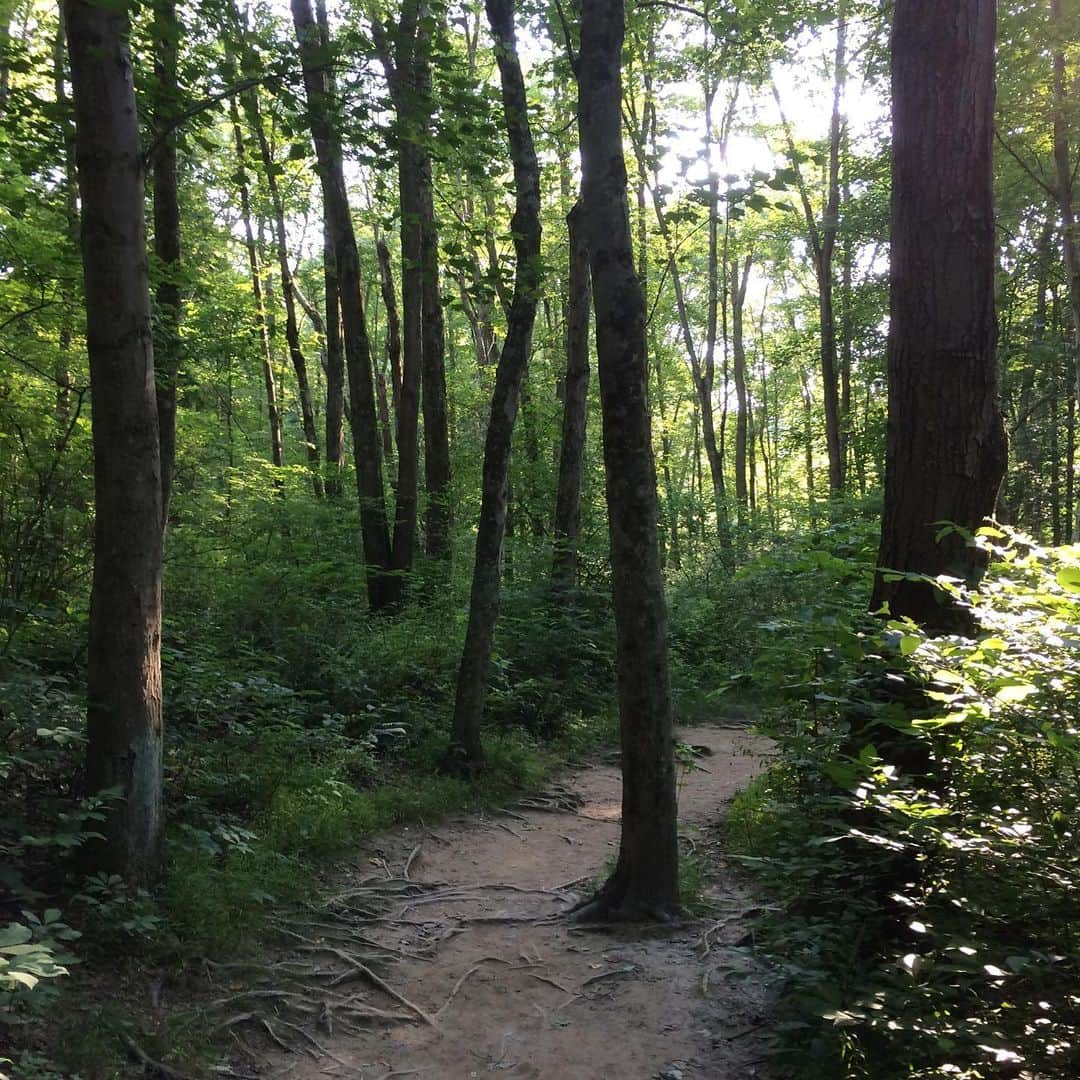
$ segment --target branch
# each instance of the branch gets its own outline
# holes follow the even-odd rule
[[[1025,162],[1003,137],[999,129],[995,124],[994,133],[999,143],[1029,177],[1052,199],[1058,200],[1057,188],[1047,183],[1045,179],[1036,173],[1027,162]]]

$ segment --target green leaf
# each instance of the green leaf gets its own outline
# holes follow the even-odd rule
[[[1068,566],[1060,568],[1056,575],[1056,580],[1061,587],[1070,592],[1080,593],[1080,567]]]

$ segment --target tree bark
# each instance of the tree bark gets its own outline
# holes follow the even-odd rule
[[[995,6],[979,0],[961,0],[946,6],[915,0],[897,0],[892,40],[893,109],[891,315],[884,515],[878,567],[932,576],[947,574],[974,585],[985,569],[985,557],[955,533],[935,539],[943,521],[974,531],[992,511],[1005,466],[1005,438],[996,398],[994,277],[995,247],[992,178]],[[966,627],[965,616],[934,587],[918,580],[892,580],[878,572],[871,608],[887,603],[893,617],[908,616],[937,631]]]
[[[130,28],[127,4],[105,6],[82,0],[65,0],[77,137],[77,151],[82,213],[81,228],[93,416],[95,511],[95,550],[89,633],[87,784],[91,793],[111,789],[120,795],[99,827],[105,839],[89,853],[96,867],[120,874],[132,885],[152,885],[160,871],[162,738],[161,629],[162,496],[144,212],[144,169],[131,64],[127,49]]]
[[[666,610],[658,557],[656,482],[647,399],[645,303],[633,259],[621,125],[621,55],[624,33],[624,0],[583,0],[578,68],[582,193],[594,297],[617,645],[617,672],[623,776],[622,835],[617,866],[598,894],[578,911],[581,918],[666,919],[678,908],[678,871],[671,704],[666,633]]]
[[[370,343],[363,303],[358,252],[348,202],[340,142],[330,122],[328,92],[321,61],[321,36],[313,18],[309,0],[290,0],[299,45],[311,128],[324,200],[324,211],[330,230],[339,289],[354,452],[369,605],[374,611],[382,610],[396,602],[400,594],[400,582],[390,574],[391,565]]]
[[[181,344],[180,340],[181,292],[177,275],[180,269],[181,248],[176,136],[173,129],[179,106],[177,67],[180,28],[177,18],[175,0],[154,0],[152,26],[155,80],[154,126],[159,132],[152,160],[153,190],[154,251],[160,276],[156,291],[157,317],[155,324],[156,393],[159,429],[162,500],[162,527],[168,523],[176,447],[177,380],[179,371]]]
[[[508,509],[508,477],[512,437],[529,354],[541,278],[540,265],[541,238],[539,169],[528,119],[525,85],[516,49],[513,0],[486,0],[486,11],[494,40],[515,186],[515,211],[511,222],[516,256],[515,276],[506,334],[496,370],[491,412],[485,442],[481,502],[467,632],[457,683],[451,742],[445,765],[451,771],[474,771],[483,759],[480,729],[492,642],[499,609],[500,559]]]
[[[563,391],[563,415],[554,532],[553,583],[561,587],[574,586],[577,577],[582,475],[586,436],[589,371],[589,320],[591,300],[588,253],[584,240],[579,202],[567,216],[569,252],[566,316],[566,370]]]

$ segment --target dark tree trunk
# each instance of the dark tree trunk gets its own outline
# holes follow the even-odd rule
[[[935,576],[944,573],[974,584],[985,568],[985,558],[957,534],[935,540],[943,521],[974,531],[992,511],[1006,459],[1004,432],[996,398],[994,279],[995,249],[992,178],[995,6],[980,0],[961,0],[949,5],[897,0],[892,39],[893,110],[891,324],[888,365],[889,407],[885,477],[885,505],[878,565],[885,569]],[[960,611],[943,601],[940,591],[916,580],[889,580],[878,573],[871,607],[888,603],[892,616],[908,616],[936,630],[965,625]]]
[[[486,0],[486,9],[493,36],[502,89],[503,104],[515,184],[515,211],[511,222],[516,256],[515,279],[505,338],[497,367],[483,461],[482,496],[467,632],[458,676],[451,742],[445,766],[453,771],[474,771],[482,761],[480,729],[491,648],[499,608],[500,558],[508,510],[508,477],[512,437],[518,409],[521,387],[527,366],[540,282],[540,249],[541,239],[539,169],[528,119],[526,90],[516,50],[513,0]]]
[[[154,0],[152,25],[155,81],[154,125],[157,130],[156,145],[152,158],[153,190],[154,251],[160,276],[156,291],[157,314],[154,346],[162,497],[162,525],[167,524],[170,505],[176,446],[177,379],[179,373],[181,293],[178,277],[181,253],[176,133],[172,130],[179,107],[177,68],[179,33],[175,0]]]
[[[83,0],[67,0],[65,6],[75,110],[93,424],[95,500],[95,551],[89,631],[87,785],[91,792],[117,788],[120,796],[97,829],[105,838],[89,853],[96,867],[120,874],[132,885],[149,885],[156,879],[160,865],[162,756],[161,614],[162,496],[144,212],[144,169],[131,65],[126,47],[130,30],[127,4],[105,6]]]
[[[400,592],[399,583],[390,573],[390,546],[387,525],[371,351],[364,309],[358,253],[347,197],[341,147],[331,125],[326,81],[322,69],[321,35],[313,19],[309,0],[290,0],[300,51],[311,126],[324,200],[324,211],[330,230],[339,289],[352,430],[369,604],[378,611],[396,602]]]
[[[233,130],[242,218],[245,232],[245,244],[250,270],[266,396],[271,446],[271,461],[275,467],[283,466],[283,443],[280,412],[277,401],[277,394],[259,253],[252,222],[251,199],[245,164],[246,157],[238,108],[234,99],[230,104],[231,123]]]
[[[54,75],[55,99],[60,113],[64,144],[64,160],[63,183],[66,232],[73,253],[78,247],[80,229],[76,164],[75,130],[65,87],[65,21],[63,5],[61,3],[54,45]],[[72,381],[70,370],[74,318],[72,305],[65,300],[59,332],[59,345],[54,371],[56,383],[55,411],[59,443],[65,440],[70,418]],[[3,3],[0,3],[0,43],[4,41],[9,13]]]
[[[584,240],[580,203],[572,209],[567,217],[569,248],[568,294],[566,308],[566,370],[563,393],[562,435],[554,529],[553,583],[566,587],[576,583],[582,478],[586,434],[589,373],[589,319],[591,299],[588,253]]]
[[[597,895],[578,912],[583,918],[666,919],[678,908],[678,868],[671,704],[666,635],[666,610],[658,558],[656,485],[647,397],[645,302],[633,262],[621,120],[621,54],[624,32],[624,0],[583,0],[578,75],[583,202],[594,298],[617,644],[617,667],[623,777],[622,836],[616,869]]]
[[[401,355],[402,351],[399,313],[393,280],[390,253],[385,241],[380,237],[376,243],[379,266],[381,294],[387,321],[386,352],[391,374],[393,409],[396,416],[399,408],[402,376],[401,371]]]

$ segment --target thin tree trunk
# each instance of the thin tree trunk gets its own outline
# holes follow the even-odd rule
[[[897,0],[892,40],[893,130],[892,246],[888,429],[884,515],[878,567],[933,576],[945,573],[974,585],[985,568],[985,555],[956,533],[937,539],[942,520],[974,531],[992,511],[1006,463],[1005,437],[996,398],[994,274],[996,253],[992,185],[995,7],[980,0],[961,0],[933,8],[915,0]],[[933,629],[968,628],[967,616],[923,581],[877,575],[871,608],[888,603],[892,617],[908,616]]]
[[[287,348],[295,376],[305,441],[306,454],[314,492],[317,497],[323,497],[324,488],[315,416],[307,370],[307,362],[301,346],[296,307],[296,299],[288,247],[284,203],[276,177],[276,167],[265,130],[257,95],[253,92],[244,95],[244,105],[249,124],[255,134],[263,167],[263,173],[271,203],[275,244],[277,250],[282,298],[285,309],[285,331]]]
[[[390,573],[390,546],[387,524],[371,353],[362,296],[359,260],[347,195],[340,144],[330,123],[327,85],[322,70],[321,36],[313,18],[309,0],[290,0],[300,52],[311,127],[324,199],[324,211],[330,228],[339,288],[346,365],[348,374],[352,432],[369,603],[373,610],[381,610],[396,602],[400,594],[400,583]]]
[[[481,506],[467,632],[457,683],[451,742],[445,765],[453,771],[474,770],[482,760],[480,729],[491,648],[499,607],[500,556],[507,519],[509,459],[522,382],[527,366],[541,278],[539,263],[541,238],[539,169],[528,119],[526,90],[516,50],[513,0],[486,0],[486,11],[495,42],[495,52],[500,74],[504,112],[515,182],[515,210],[511,224],[516,255],[515,280],[505,339],[498,363],[484,453]]]
[[[598,894],[578,911],[581,918],[666,919],[678,908],[678,871],[671,703],[666,634],[666,609],[658,557],[656,481],[647,401],[645,303],[633,262],[621,120],[621,59],[625,14],[622,0],[583,0],[578,70],[583,202],[593,286],[603,427],[617,647],[617,674],[623,774],[622,833],[617,866]]]
[[[738,404],[738,413],[736,422],[735,469],[736,499],[739,506],[740,524],[744,524],[748,497],[748,483],[747,462],[750,400],[747,392],[746,359],[743,326],[744,303],[753,255],[747,255],[741,264],[737,257],[731,261],[731,295],[733,372]]]
[[[1063,259],[1068,288],[1072,331],[1073,360],[1077,393],[1080,394],[1080,245],[1078,241],[1078,224],[1074,196],[1074,173],[1072,168],[1070,138],[1070,100],[1065,51],[1067,29],[1061,0],[1050,0],[1051,20],[1056,38],[1053,53],[1053,145],[1056,180],[1056,190],[1061,227]],[[1072,522],[1072,541],[1080,543],[1080,513]]]
[[[148,886],[156,880],[160,867],[162,758],[161,609],[162,495],[144,214],[144,170],[132,72],[127,46],[130,30],[127,4],[105,6],[83,0],[66,0],[65,9],[76,121],[94,453],[95,534],[87,674],[88,706],[87,787],[92,793],[112,788],[120,794],[96,828],[105,838],[90,851],[94,867],[119,874],[132,886]]]
[[[589,376],[589,319],[591,300],[588,252],[584,241],[580,203],[573,207],[567,217],[569,256],[566,315],[566,372],[564,381],[562,435],[554,529],[553,583],[564,587],[576,582],[578,555],[577,545],[580,531],[580,506],[587,417],[587,400]]]
[[[177,169],[176,135],[172,129],[179,106],[177,67],[180,28],[177,18],[175,0],[154,0],[152,27],[155,81],[154,125],[158,132],[155,151],[152,156],[153,188],[154,253],[159,264],[160,279],[156,291],[157,317],[155,327],[156,394],[159,430],[163,528],[168,524],[176,448],[177,381],[179,370],[181,346],[179,330],[181,311],[181,293],[178,277],[180,266],[180,214]]]
[[[69,111],[70,107],[65,88],[64,54],[65,46],[65,21],[64,8],[61,2],[53,53],[55,98],[60,114],[64,140],[64,163],[63,184],[66,233],[73,253],[78,248],[80,227],[78,201],[78,181],[76,171],[75,129]],[[61,318],[57,356],[54,371],[56,385],[55,412],[59,440],[63,440],[69,425],[72,382],[70,371],[70,359],[73,335],[73,307],[65,301]],[[0,37],[6,37],[10,13],[0,1]],[[0,104],[0,116],[4,110]]]
[[[391,257],[388,246],[380,236],[376,242],[376,247],[379,265],[381,294],[387,322],[386,353],[391,373],[393,409],[396,416],[400,407],[402,377],[401,364],[402,350],[399,312],[392,273]]]
[[[277,467],[283,466],[283,444],[280,413],[277,402],[277,394],[259,253],[252,222],[251,201],[246,169],[246,156],[238,108],[234,98],[230,103],[230,112],[237,166],[236,170],[245,235],[245,243],[250,271],[266,397],[270,436],[272,464]]]

